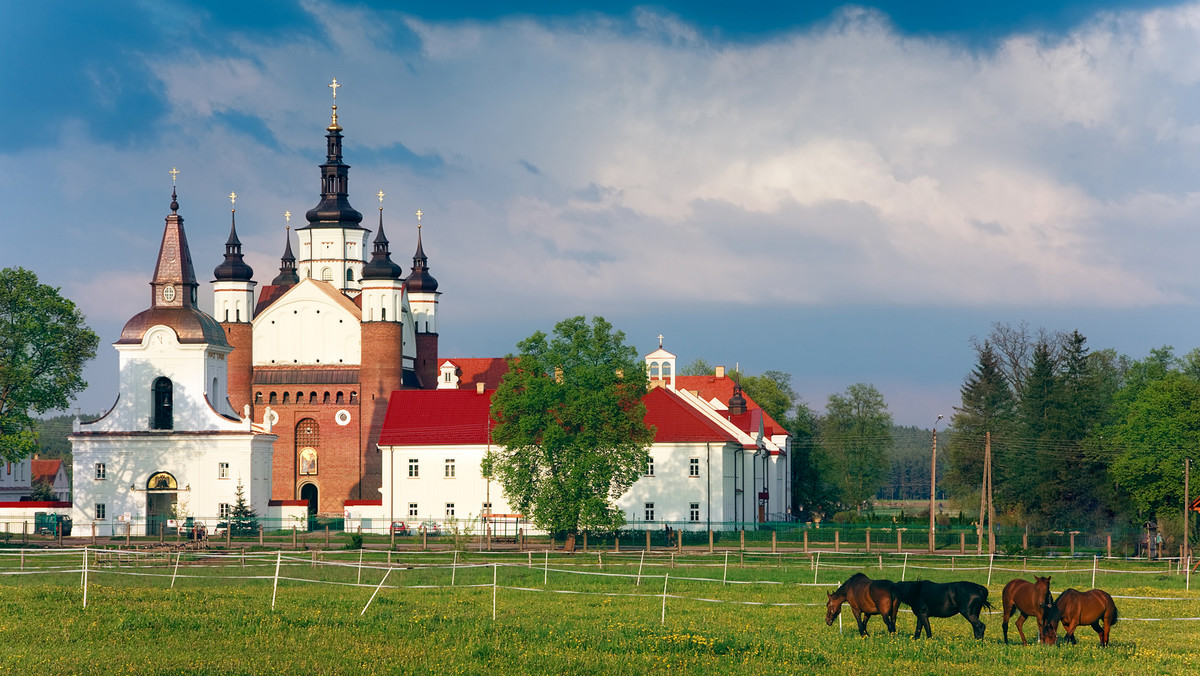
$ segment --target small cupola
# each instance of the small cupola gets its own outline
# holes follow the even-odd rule
[[[662,348],[663,337],[660,333],[659,337],[658,349],[645,357],[649,387],[667,387],[671,389],[675,389],[676,356]]]
[[[233,281],[248,282],[252,280],[254,270],[243,261],[242,245],[236,233],[236,209],[231,209],[231,230],[225,246],[224,261],[214,269],[214,278],[219,281]],[[231,193],[230,197],[233,201],[236,197],[236,193]]]
[[[742,389],[739,382],[735,381],[734,392],[728,402],[728,409],[729,415],[741,415],[747,412],[747,403],[742,393]]]
[[[413,264],[410,275],[405,279],[406,287],[410,293],[418,293],[425,292],[429,293],[436,292],[438,287],[438,281],[428,272],[428,261],[423,249],[421,233],[422,229],[421,222],[422,213],[419,209],[416,213],[418,220],[418,241],[416,251],[413,258]]]
[[[291,286],[299,283],[299,277],[296,271],[296,260],[292,252],[290,241],[290,224],[286,229],[286,239],[285,250],[281,259],[280,274],[272,280],[272,285],[279,286]],[[290,211],[284,215],[290,220]]]
[[[378,279],[387,280],[398,280],[404,275],[401,267],[393,262],[390,257],[389,244],[385,234],[382,214],[383,208],[381,203],[379,209],[379,227],[375,238],[372,259],[362,268],[362,280]],[[380,198],[381,202],[383,194],[380,190]]]

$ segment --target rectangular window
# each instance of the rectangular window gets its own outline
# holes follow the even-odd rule
[[[408,516],[414,518],[418,516],[418,503],[413,502],[408,504]]]
[[[103,503],[95,503],[95,520],[99,521],[106,519],[106,505]]]
[[[95,479],[100,480],[106,480],[106,467],[105,463],[95,463]]]
[[[490,515],[492,508],[492,503],[488,502],[482,503],[482,513],[485,515]]]
[[[455,503],[446,503],[445,508],[445,515],[448,517],[453,517],[455,514]]]
[[[689,461],[689,477],[700,477],[700,462],[699,458],[691,458]]]
[[[408,461],[408,478],[419,478],[419,459],[410,458]]]
[[[225,462],[219,462],[218,465],[218,479],[230,479],[229,468],[229,463]]]
[[[655,518],[655,507],[653,502],[644,502],[645,516],[645,521],[653,521]]]
[[[651,477],[655,476],[654,458],[652,456],[648,462],[647,470],[645,475]]]
[[[229,519],[231,515],[232,511],[230,503],[219,503],[218,508],[218,514],[219,518],[224,519]]]
[[[445,459],[445,465],[444,474],[445,478],[454,478],[456,475],[455,459]]]
[[[700,519],[700,503],[694,502],[690,503],[689,510],[689,520],[693,522],[698,522]]]

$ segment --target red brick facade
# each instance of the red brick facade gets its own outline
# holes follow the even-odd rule
[[[252,404],[252,375],[253,357],[252,346],[253,342],[252,323],[222,323],[228,344],[234,349],[227,359],[228,397],[235,412],[241,416],[245,404]]]

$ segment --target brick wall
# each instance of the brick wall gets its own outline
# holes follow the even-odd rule
[[[252,403],[252,387],[253,359],[252,346],[253,340],[252,323],[222,323],[221,325],[225,330],[227,343],[234,349],[227,359],[228,397],[235,412],[240,416],[245,405]]]

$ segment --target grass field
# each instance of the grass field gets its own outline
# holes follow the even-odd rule
[[[1200,621],[1138,619],[1200,617],[1200,591],[1184,591],[1185,577],[1165,573],[1165,564],[1105,561],[1096,584],[1116,595],[1184,600],[1116,599],[1121,615],[1109,648],[1101,650],[1091,628],[1078,631],[1079,646],[1021,646],[1002,643],[999,611],[1001,587],[1020,572],[993,570],[990,591],[997,612],[983,616],[988,628],[984,642],[974,641],[963,618],[933,619],[934,639],[913,641],[913,616],[901,613],[898,635],[887,635],[878,617],[871,621],[871,637],[859,638],[847,610],[842,629],[824,624],[824,593],[858,569],[873,577],[988,580],[987,559],[948,558],[911,557],[902,571],[900,557],[886,557],[882,574],[876,557],[823,555],[819,569],[801,555],[730,557],[727,570],[723,555],[653,556],[642,562],[638,554],[551,555],[547,572],[542,555],[323,552],[257,553],[242,557],[159,559],[88,557],[87,609],[82,607],[82,552],[23,557],[0,551],[0,671],[7,673],[648,673],[953,673],[986,671],[1056,673],[1197,673],[1200,669]],[[1091,560],[1033,561],[999,560],[997,568],[1053,569],[1053,590],[1091,587]],[[274,611],[270,608],[278,555],[280,578]],[[666,620],[662,622],[664,581],[666,585]],[[386,585],[370,600],[386,572]]]

